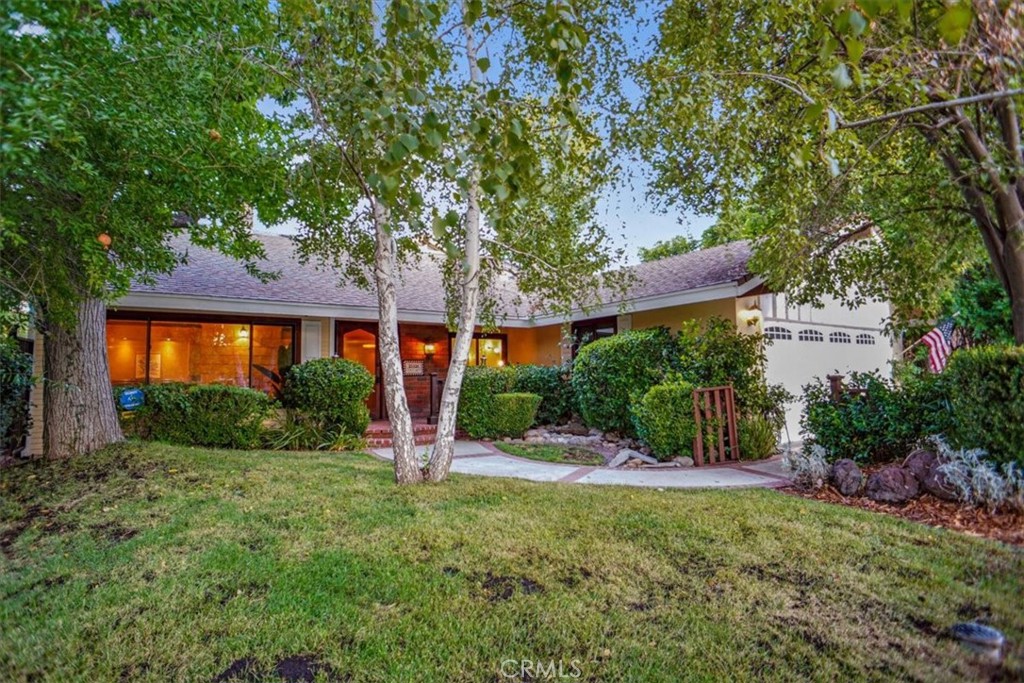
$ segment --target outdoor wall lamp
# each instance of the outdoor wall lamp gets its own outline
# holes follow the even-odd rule
[[[424,345],[424,355],[428,358],[433,357],[436,352],[436,345],[432,342],[426,342]]]
[[[760,324],[762,320],[762,314],[760,310],[755,304],[753,307],[742,310],[738,316],[740,322],[747,327],[754,327]]]

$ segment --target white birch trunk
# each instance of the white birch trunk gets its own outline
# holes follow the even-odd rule
[[[480,290],[481,241],[480,236],[481,213],[479,204],[480,188],[479,170],[473,167],[470,174],[467,195],[467,208],[464,217],[465,243],[465,255],[461,277],[461,302],[456,334],[440,404],[435,442],[427,467],[426,476],[430,481],[441,482],[448,476],[454,454],[455,431],[459,397],[475,329]],[[478,65],[474,33],[471,26],[464,21],[463,25],[471,83],[476,84],[483,79]],[[467,8],[463,5],[463,17]]]
[[[397,298],[395,285],[397,264],[396,245],[389,223],[390,217],[387,208],[374,199],[373,212],[376,244],[374,273],[379,307],[378,349],[383,377],[383,387],[392,435],[396,483],[402,484],[416,483],[423,480],[423,474],[416,451],[412,420],[405,391],[399,343]]]

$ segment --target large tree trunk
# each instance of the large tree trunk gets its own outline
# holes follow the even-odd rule
[[[111,385],[106,342],[106,307],[100,299],[90,298],[78,304],[76,325],[71,326],[48,320],[45,336],[44,442],[47,455],[53,458],[64,458],[87,453],[123,439]]]
[[[428,465],[427,476],[431,481],[443,481],[448,475],[454,454],[456,419],[460,392],[467,365],[475,327],[480,287],[480,209],[478,201],[479,185],[479,175],[474,173],[468,188],[468,205],[465,217],[465,246],[466,250],[461,291],[462,297],[458,325],[440,405],[435,443]]]
[[[396,275],[396,243],[391,231],[389,211],[378,201],[373,201],[373,210],[376,242],[374,270],[379,309],[378,350],[380,357],[386,406],[392,433],[396,482],[400,484],[416,483],[424,480],[416,450],[412,420],[405,390],[399,343],[397,298],[395,285]]]

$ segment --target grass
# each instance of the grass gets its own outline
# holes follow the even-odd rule
[[[553,661],[588,681],[862,679],[964,680],[982,677],[1024,678],[1024,610],[1020,610],[1024,556],[1017,549],[880,515],[760,490],[692,492],[549,484],[455,476],[445,484],[398,489],[386,464],[359,455],[215,451],[159,446],[128,445],[68,463],[35,463],[0,471],[0,671],[11,681],[198,681],[302,679],[374,681],[500,681],[504,660]],[[992,670],[941,634],[954,622],[979,617],[1004,630],[1012,646],[1002,670]]]
[[[502,442],[494,442],[494,446],[505,453],[515,456],[539,461],[586,466],[602,466],[605,462],[604,457],[593,451],[581,447],[544,444],[518,444]]]

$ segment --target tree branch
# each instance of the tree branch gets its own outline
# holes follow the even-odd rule
[[[1001,100],[1024,95],[1024,89],[1015,89],[981,94],[967,97],[930,103],[879,116],[846,123],[839,122],[836,127],[846,129],[854,129],[898,118],[903,118],[915,114],[925,112],[959,107],[965,105],[988,101]]]

